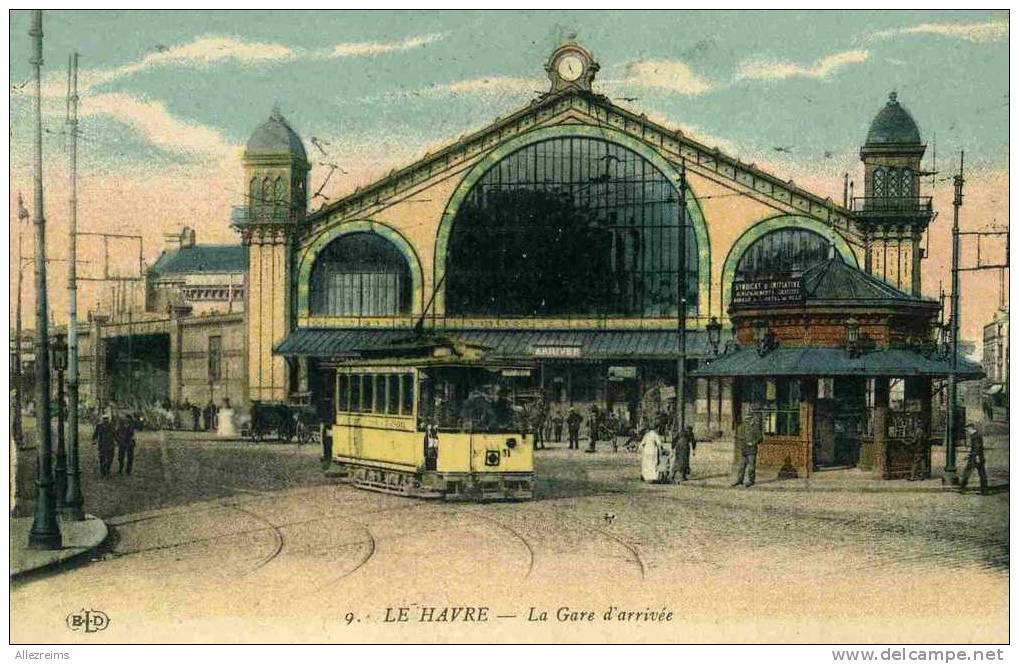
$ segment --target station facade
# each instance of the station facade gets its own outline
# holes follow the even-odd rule
[[[427,330],[488,345],[498,355],[535,362],[534,382],[556,403],[600,403],[632,419],[643,392],[652,384],[676,385],[680,319],[686,327],[686,369],[693,371],[721,352],[706,332],[717,321],[726,339],[732,327],[729,308],[735,283],[797,275],[834,251],[844,263],[918,298],[922,263],[921,237],[932,217],[931,198],[920,196],[920,161],[925,149],[915,122],[893,94],[871,123],[860,153],[864,168],[863,196],[837,203],[615,104],[595,90],[596,60],[582,45],[567,42],[546,60],[550,90],[515,112],[314,212],[308,212],[308,159],[300,137],[278,111],[253,133],[243,158],[247,204],[233,212],[249,259],[246,289],[247,387],[250,401],[281,402],[303,393],[328,400],[332,380],[320,364],[357,348],[405,336],[422,319]],[[722,376],[691,380],[687,409],[700,435],[732,428],[732,381]]]

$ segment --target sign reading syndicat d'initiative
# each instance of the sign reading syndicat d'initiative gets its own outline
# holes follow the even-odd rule
[[[799,304],[804,300],[802,278],[788,278],[786,279],[766,279],[739,281],[733,283],[732,298],[732,305],[763,305],[786,304]]]

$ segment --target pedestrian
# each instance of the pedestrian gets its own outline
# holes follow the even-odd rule
[[[641,480],[650,483],[661,483],[668,477],[669,454],[665,447],[665,441],[659,432],[665,429],[667,423],[663,417],[659,417],[643,437],[639,446],[641,457]]]
[[[205,431],[212,431],[214,428],[214,420],[217,412],[217,408],[211,398],[210,399],[203,412],[203,427]]]
[[[603,425],[601,412],[597,405],[591,405],[590,414],[588,421],[589,435],[589,445],[585,452],[590,453],[596,453],[596,448],[597,440],[600,434]]]
[[[566,422],[568,430],[569,442],[569,449],[579,449],[579,439],[581,425],[583,418],[572,405],[566,417]]]
[[[199,432],[201,421],[201,412],[197,405],[192,404],[187,400],[185,402],[185,407],[190,413],[192,418],[193,432]]]
[[[128,476],[132,473],[135,442],[135,425],[133,414],[129,413],[120,420],[116,432],[116,438],[118,469],[118,474],[123,474],[125,470],[125,465]],[[111,453],[111,465],[112,463],[112,451]]]
[[[978,471],[980,486],[980,495],[988,495],[988,486],[985,461],[984,444],[981,428],[976,423],[971,423],[966,426],[966,432],[969,436],[969,450],[966,464],[959,483],[959,493],[965,493],[970,476],[974,468]]]
[[[542,402],[539,398],[533,405],[533,410],[530,424],[534,437],[534,450],[538,450],[545,449],[544,439],[545,415]]]
[[[672,462],[672,466],[670,470],[670,482],[683,482],[689,479],[691,453],[696,450],[696,440],[691,426],[686,426],[680,435],[675,438],[673,449]]]
[[[925,425],[921,422],[916,428],[913,433],[911,444],[912,450],[912,461],[910,473],[908,480],[915,481],[927,479],[927,463],[930,444],[930,439]]]
[[[557,407],[554,412],[552,418],[553,435],[555,442],[560,443],[563,429],[564,419],[561,408]]]
[[[93,438],[93,442],[97,446],[99,461],[99,468],[100,476],[104,478],[108,477],[112,464],[115,441],[115,433],[109,413],[104,413],[94,429]]]
[[[751,487],[755,484],[756,474],[756,463],[758,447],[763,438],[763,433],[760,413],[748,409],[735,431],[735,441],[740,451],[740,456],[735,480],[731,485],[735,487],[741,484],[747,488]]]

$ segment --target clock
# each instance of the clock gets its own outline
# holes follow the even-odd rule
[[[576,53],[568,52],[560,57],[555,64],[557,74],[565,81],[569,82],[573,82],[579,79],[584,72],[585,68],[585,63],[581,56]]]

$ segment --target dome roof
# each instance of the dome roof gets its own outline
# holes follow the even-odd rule
[[[892,92],[889,96],[889,100],[875,117],[870,126],[865,145],[886,144],[921,144],[920,132],[910,113],[898,102],[896,93]]]
[[[288,154],[307,160],[305,149],[300,138],[283,117],[278,108],[274,108],[270,117],[253,132],[247,143],[246,148],[246,153],[265,153]]]

